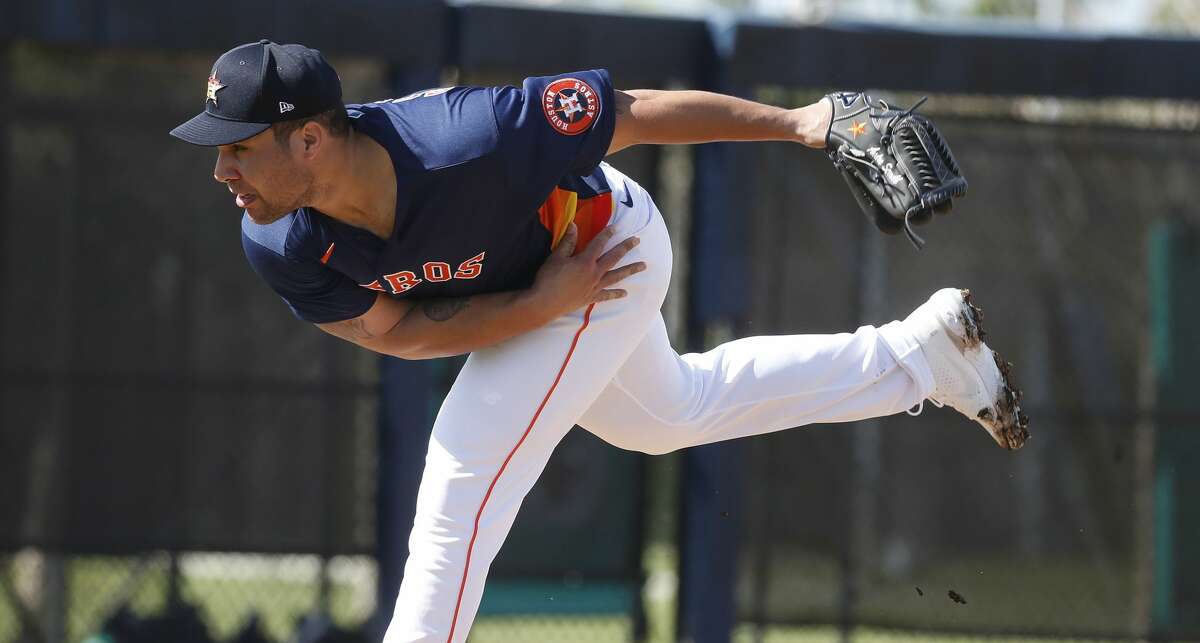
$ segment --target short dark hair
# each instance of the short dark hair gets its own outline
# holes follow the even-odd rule
[[[341,138],[348,134],[350,127],[349,118],[345,107],[336,107],[336,108],[322,112],[309,117],[274,123],[272,127],[277,143],[281,145],[285,144],[293,133],[309,122],[316,122],[324,126],[335,137]]]

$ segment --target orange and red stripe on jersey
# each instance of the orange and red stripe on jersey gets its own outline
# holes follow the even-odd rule
[[[568,225],[572,222],[576,224],[578,231],[578,238],[574,254],[578,254],[608,223],[613,213],[614,203],[611,192],[588,197],[581,197],[577,192],[557,186],[539,209],[538,213],[540,222],[551,233],[551,249],[555,248],[565,233]]]

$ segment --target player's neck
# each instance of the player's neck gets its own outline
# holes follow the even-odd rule
[[[370,137],[352,130],[341,148],[339,156],[322,178],[313,206],[321,212],[346,224],[366,230],[383,239],[390,239],[395,221],[396,197],[396,179],[393,165],[388,151]]]

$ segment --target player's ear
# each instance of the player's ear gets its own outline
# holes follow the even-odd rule
[[[322,126],[312,120],[304,125],[301,131],[301,141],[303,145],[303,151],[306,156],[311,157],[315,155],[327,137],[327,133]]]

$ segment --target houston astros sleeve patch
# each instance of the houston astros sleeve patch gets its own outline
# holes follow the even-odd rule
[[[595,120],[600,108],[600,98],[594,89],[585,81],[574,78],[563,78],[548,84],[543,92],[542,101],[543,112],[552,127],[560,133],[567,135],[577,135],[587,130]]]

